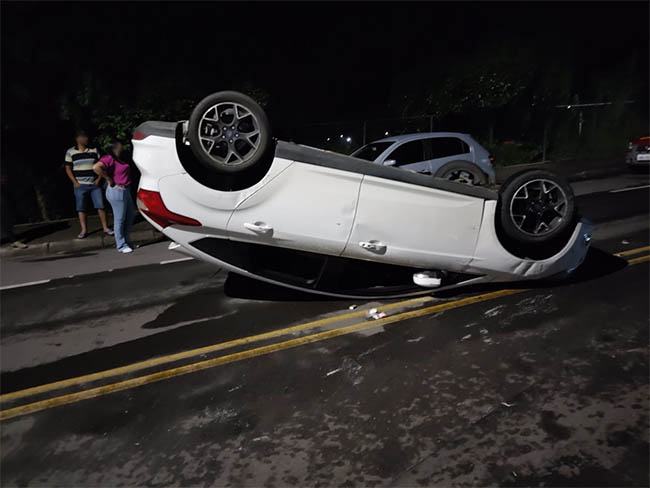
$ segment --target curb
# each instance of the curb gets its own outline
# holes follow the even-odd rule
[[[55,241],[28,245],[28,249],[18,249],[7,246],[0,248],[0,257],[4,258],[8,257],[38,255],[67,252],[76,252],[109,248],[115,246],[115,241],[113,237],[102,234],[101,236],[79,240],[75,239],[63,241]],[[134,244],[148,244],[164,240],[163,234],[153,229],[138,231],[131,233],[131,239]]]

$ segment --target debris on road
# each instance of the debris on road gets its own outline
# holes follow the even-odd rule
[[[349,308],[350,310],[354,310],[359,307],[357,306],[359,305],[354,304],[352,305],[350,305]]]
[[[414,339],[410,339],[406,341],[409,343],[415,343],[419,342],[424,339],[424,336],[420,336]]]
[[[461,339],[461,341],[464,341],[470,339],[472,336],[472,334],[468,334],[464,336]]]
[[[630,243],[628,240],[624,239],[621,242],[622,244],[627,245]]]
[[[380,313],[376,313],[371,316],[374,320],[377,320],[386,317],[388,314],[385,312],[378,312]]]
[[[482,335],[486,335],[488,334],[488,330],[484,328],[483,328],[479,331]]]
[[[325,374],[327,375],[324,376],[328,377],[332,375],[342,371],[344,369],[342,368],[338,368],[336,369],[331,371]]]
[[[376,308],[371,308],[366,315],[367,318],[369,318],[378,313],[378,309]]]
[[[252,442],[266,441],[270,441],[271,440],[269,436],[265,435],[263,436],[257,437],[252,439]]]
[[[506,407],[509,408],[515,405],[516,404],[513,404],[505,402],[501,402],[501,405]]]
[[[492,308],[484,312],[484,317],[493,317],[499,315],[505,307],[505,305],[499,305],[497,306]]]

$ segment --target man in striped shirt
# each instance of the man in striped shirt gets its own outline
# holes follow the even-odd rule
[[[99,158],[98,150],[88,147],[88,137],[82,129],[76,133],[76,145],[67,150],[65,158],[65,167],[67,175],[73,184],[76,204],[81,230],[77,238],[82,239],[87,236],[87,198],[91,198],[94,208],[97,209],[104,232],[109,235],[113,235],[113,231],[108,227],[100,183],[102,179],[95,174],[92,168]]]

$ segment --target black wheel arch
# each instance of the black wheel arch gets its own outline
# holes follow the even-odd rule
[[[437,178],[443,178],[443,175],[452,169],[456,167],[460,168],[463,167],[468,169],[480,177],[480,181],[478,184],[482,186],[487,184],[489,181],[489,176],[479,167],[474,163],[470,161],[464,160],[453,160],[444,164],[435,171],[434,176]]]

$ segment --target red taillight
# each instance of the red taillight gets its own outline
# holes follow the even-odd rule
[[[194,219],[174,213],[166,208],[159,192],[152,191],[148,190],[140,189],[137,194],[137,205],[139,210],[146,215],[163,228],[176,224],[191,226],[202,226],[200,222]]]
[[[492,163],[493,163],[495,158],[493,156],[489,156],[488,158],[491,164]]]
[[[149,135],[141,132],[134,132],[132,138],[134,140],[140,140],[144,139]]]

